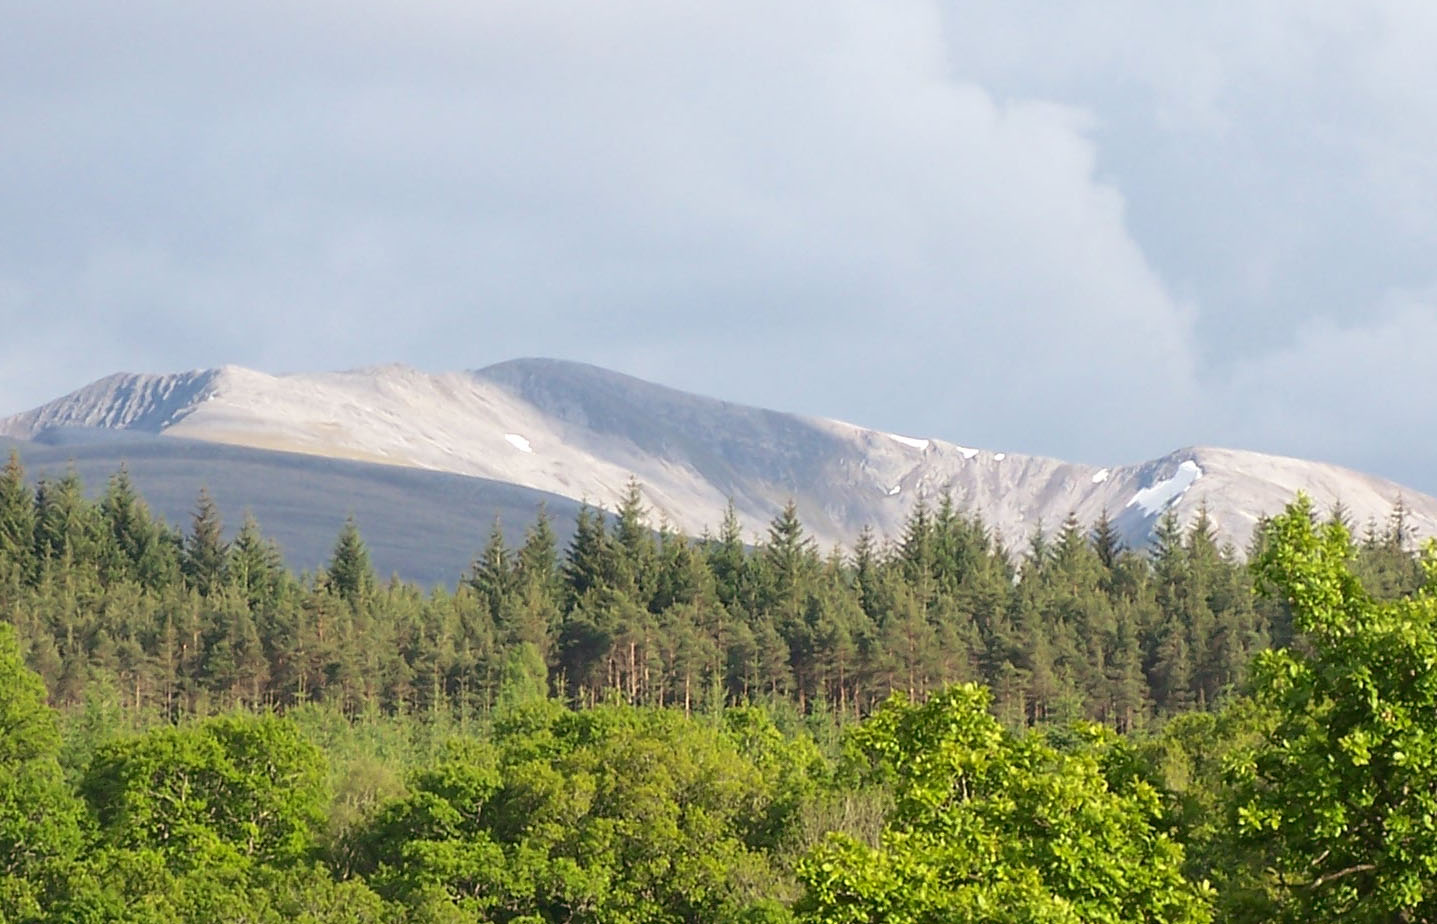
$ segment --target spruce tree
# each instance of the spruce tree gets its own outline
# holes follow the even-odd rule
[[[605,571],[609,538],[606,532],[603,513],[584,503],[577,514],[574,533],[567,551],[563,568],[563,575],[567,590],[567,608],[572,608],[576,602],[591,591],[599,589],[607,583]]]
[[[35,527],[34,496],[25,478],[25,472],[17,452],[12,450],[6,465],[0,472],[0,577],[7,562],[23,578],[33,573],[34,560]]]
[[[63,562],[82,562],[93,567],[98,527],[94,506],[85,498],[83,482],[72,466],[58,481],[42,479],[36,489],[35,543],[37,555],[41,561],[56,564]]]
[[[740,600],[742,577],[745,564],[745,549],[742,536],[742,529],[731,497],[727,503],[717,539],[708,545],[708,564],[713,576],[719,600],[727,607],[734,608]]]
[[[239,589],[252,609],[265,609],[273,607],[277,603],[284,576],[283,560],[273,542],[264,538],[257,522],[251,514],[246,512],[244,522],[226,557],[225,581]]]
[[[511,554],[507,547],[501,520],[496,516],[484,548],[472,566],[468,582],[487,608],[492,619],[497,623],[505,620],[506,610],[517,590]]]
[[[557,554],[557,542],[550,517],[545,507],[541,506],[535,521],[526,531],[525,540],[518,552],[515,568],[519,583],[525,587],[533,589],[556,603],[561,597],[562,585]]]
[[[815,542],[806,533],[799,519],[795,501],[789,500],[783,509],[770,523],[767,541],[763,548],[762,554],[771,581],[769,599],[771,604],[782,602],[792,603],[804,588],[805,579],[816,570],[818,561]]]
[[[331,588],[342,598],[356,607],[368,601],[373,595],[375,579],[368,551],[352,514],[346,520],[337,539],[326,574]]]
[[[646,608],[650,606],[654,589],[656,565],[656,551],[643,500],[641,487],[636,479],[630,478],[616,513],[613,531],[613,551],[617,553],[615,575],[618,584],[629,596]]]
[[[197,499],[190,532],[186,540],[182,569],[190,587],[206,597],[221,585],[226,563],[227,546],[223,538],[223,525],[218,508],[207,489],[202,487]]]
[[[1111,571],[1124,550],[1124,546],[1115,525],[1110,518],[1108,509],[1105,505],[1100,512],[1099,517],[1091,533],[1091,541],[1095,552],[1105,568]]]

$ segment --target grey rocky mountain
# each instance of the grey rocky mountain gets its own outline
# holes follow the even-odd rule
[[[433,374],[398,365],[322,374],[272,375],[236,367],[166,375],[116,374],[28,412],[0,420],[0,435],[91,448],[116,431],[168,441],[237,447],[285,456],[315,457],[470,478],[535,493],[509,495],[509,508],[531,507],[542,497],[613,507],[630,478],[637,478],[654,513],[676,529],[693,534],[716,527],[730,498],[750,538],[759,538],[770,519],[791,498],[820,543],[850,545],[865,525],[895,537],[915,502],[950,494],[961,509],[981,515],[1008,545],[1017,545],[1039,525],[1053,529],[1071,513],[1090,523],[1106,509],[1130,544],[1144,544],[1158,517],[1171,508],[1187,523],[1204,504],[1220,535],[1242,548],[1260,516],[1277,511],[1302,489],[1324,510],[1340,502],[1359,529],[1369,521],[1383,524],[1400,497],[1414,535],[1437,535],[1437,500],[1383,479],[1327,464],[1241,451],[1195,447],[1136,464],[1086,465],[868,429],[836,421],[757,409],[685,393],[592,366],[556,360],[524,359],[469,372]],[[487,525],[488,518],[476,509],[469,518]],[[231,499],[258,507],[259,497]]]

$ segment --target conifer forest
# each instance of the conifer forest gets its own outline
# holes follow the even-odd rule
[[[819,549],[790,504],[755,543],[732,514],[709,535],[687,537],[650,523],[636,483],[614,513],[585,508],[563,546],[543,513],[511,547],[498,525],[453,586],[428,589],[374,573],[358,522],[346,524],[324,569],[296,575],[256,521],[225,525],[207,493],[180,527],[155,518],[122,469],[96,492],[72,475],[32,484],[16,455],[0,473],[0,922],[493,922],[497,924],[1100,922],[1437,922],[1437,553],[1416,548],[1399,503],[1386,523],[1353,523],[1298,496],[1283,514],[1259,522],[1246,549],[1220,545],[1208,517],[1160,519],[1150,547],[1126,548],[1111,521],[1057,523],[1010,549],[947,498],[918,504],[892,542],[867,532],[853,549]]]

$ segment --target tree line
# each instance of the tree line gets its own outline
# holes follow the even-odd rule
[[[1171,512],[1159,522],[1151,549],[1125,549],[1106,514],[1089,527],[1072,516],[1053,532],[1035,531],[1024,550],[1005,550],[981,520],[958,510],[950,499],[915,506],[898,540],[885,543],[866,530],[850,552],[819,550],[789,503],[756,545],[747,544],[731,509],[716,533],[693,539],[649,524],[635,482],[613,515],[586,507],[563,551],[547,516],[540,513],[518,548],[509,548],[497,522],[469,572],[453,587],[430,590],[376,576],[356,523],[345,523],[325,569],[296,576],[250,517],[229,542],[214,500],[202,490],[187,531],[156,519],[121,469],[94,500],[74,473],[30,487],[14,454],[0,475],[0,605],[57,706],[77,705],[96,680],[110,685],[127,708],[171,719],[239,706],[286,708],[303,702],[330,702],[343,712],[483,714],[494,706],[506,664],[521,647],[537,649],[553,693],[574,706],[613,702],[709,711],[742,703],[783,701],[802,712],[857,718],[898,690],[915,700],[955,682],[975,682],[990,689],[994,714],[1015,728],[1085,718],[1127,733],[1164,716],[1213,705],[1242,683],[1255,652],[1288,644],[1292,628],[1284,607],[1253,599],[1250,574],[1234,547],[1219,545],[1205,511],[1184,527]],[[1400,503],[1388,524],[1368,526],[1353,567],[1384,598],[1408,594],[1421,583]],[[1263,544],[1266,524],[1258,524],[1249,553]]]
[[[474,924],[950,924],[1012,922],[1437,921],[1437,546],[1378,567],[1335,518],[1321,522],[1303,498],[1265,526],[1247,571],[1257,611],[1282,627],[1289,644],[1257,653],[1240,681],[1203,707],[1156,717],[1121,734],[1110,723],[1039,715],[1036,724],[1005,722],[995,692],[975,682],[908,690],[902,677],[855,721],[812,692],[802,710],[793,687],[766,704],[681,703],[673,676],[663,704],[620,646],[592,701],[534,639],[514,642],[499,667],[491,704],[470,716],[461,698],[427,713],[383,709],[374,699],[352,714],[335,677],[280,709],[257,707],[243,696],[221,709],[218,690],[175,682],[164,713],[160,700],[136,706],[99,660],[79,704],[62,702],[30,663],[43,663],[13,625],[34,617],[7,602],[0,625],[0,922],[474,922]],[[365,568],[279,582],[280,592],[331,595],[336,610],[386,598]],[[189,583],[200,580],[201,531],[166,542],[187,594],[210,600],[246,587],[229,572],[231,553],[204,593]],[[63,553],[15,585],[92,593]],[[131,575],[104,586],[97,596],[75,597],[102,624],[112,595],[151,594]]]

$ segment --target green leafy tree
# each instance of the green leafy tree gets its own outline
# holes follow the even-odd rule
[[[306,856],[313,847],[324,804],[325,765],[322,754],[288,720],[266,715],[235,715],[208,720],[190,727],[158,729],[140,737],[115,742],[100,748],[80,787],[100,822],[102,843],[122,849],[159,849],[177,870],[252,860],[278,865],[292,864]]]
[[[46,703],[46,693],[40,678],[25,666],[10,626],[0,623],[0,919],[28,920],[37,917],[48,897],[63,886],[69,862],[76,856],[82,844],[81,807],[66,787],[56,758],[61,745],[55,715]]]
[[[1339,521],[1316,527],[1310,502],[1301,498],[1269,524],[1260,557],[1253,563],[1265,591],[1288,603],[1301,645],[1260,655],[1255,669],[1254,697],[1277,717],[1274,727],[1235,769],[1244,793],[1237,807],[1237,824],[1247,843],[1262,849],[1273,872],[1279,918],[1290,921],[1425,921],[1437,919],[1437,725],[1437,567],[1437,561],[1428,558],[1428,585],[1415,596],[1381,603],[1368,594],[1350,568],[1355,553],[1345,527]]]
[[[1089,750],[1061,752],[1035,736],[1012,736],[990,714],[987,692],[973,685],[950,687],[919,706],[897,695],[853,734],[853,747],[867,773],[890,782],[896,805],[877,849],[844,835],[834,835],[799,866],[807,891],[799,906],[801,920],[837,924],[954,924],[996,920],[1046,922],[1210,921],[1207,896],[1182,876],[1182,849],[1158,829],[1158,794],[1146,783],[1132,782],[1120,790],[1110,787],[1098,755]]]

